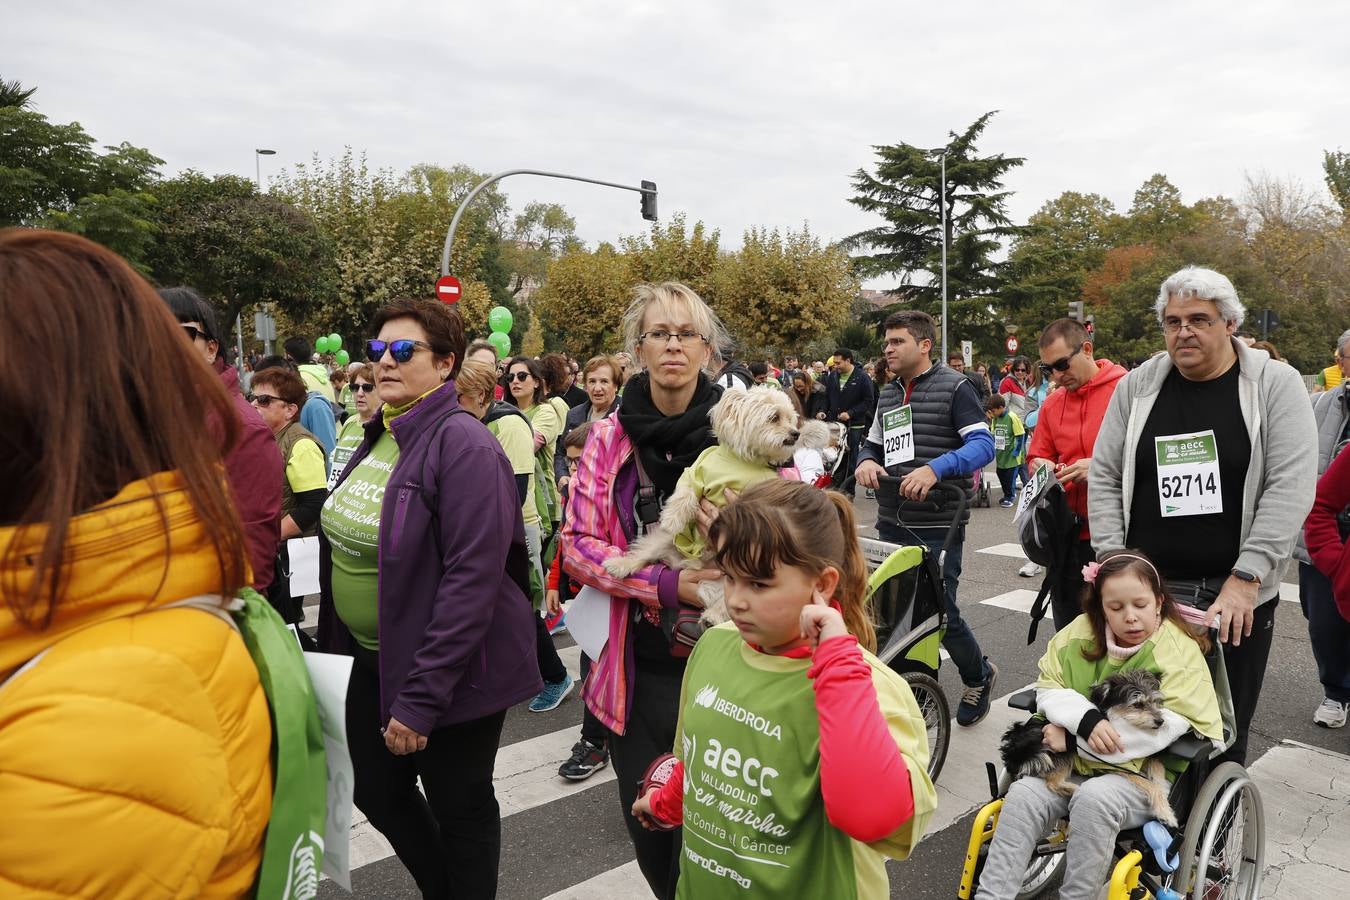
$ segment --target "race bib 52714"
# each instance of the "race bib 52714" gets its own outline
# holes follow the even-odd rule
[[[1217,443],[1213,429],[1189,434],[1161,436],[1154,438],[1158,472],[1157,487],[1161,514],[1163,518],[1223,513],[1221,476],[1219,470]]]

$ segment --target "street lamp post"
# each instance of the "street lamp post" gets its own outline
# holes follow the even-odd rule
[[[277,154],[274,149],[255,148],[255,186],[260,194],[262,190],[261,186],[260,163],[261,156],[269,156]],[[243,354],[243,344],[241,314],[237,312],[236,319],[236,324],[238,355],[238,366],[242,376]],[[266,349],[269,355],[272,351],[271,342],[267,341]]]
[[[941,169],[939,193],[940,194],[942,255],[942,313],[941,358],[945,361],[947,357],[948,333],[948,298],[947,265],[948,242],[947,231],[947,211],[945,197],[945,165],[947,154],[945,146],[941,154]]]
[[[654,182],[644,180],[639,187],[560,173],[526,169],[516,169],[494,174],[480,183],[466,196],[457,209],[450,224],[444,246],[441,261],[441,272],[443,276],[449,274],[451,250],[454,236],[462,216],[471,201],[482,191],[492,184],[510,175],[527,174],[571,180],[634,191],[641,194],[641,211],[644,218],[652,221],[656,221],[656,204],[657,190]]]

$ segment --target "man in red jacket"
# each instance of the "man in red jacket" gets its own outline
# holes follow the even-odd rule
[[[190,287],[162,288],[159,293],[182,326],[188,339],[222,380],[233,402],[239,426],[236,443],[224,457],[225,472],[245,534],[254,588],[264,593],[272,581],[280,534],[280,516],[283,462],[270,428],[242,394],[236,370],[227,365],[220,352],[220,342],[214,312],[204,298]]]
[[[1087,514],[1088,472],[1097,435],[1116,385],[1127,374],[1124,368],[1107,360],[1093,360],[1093,345],[1084,326],[1075,320],[1064,318],[1051,323],[1039,338],[1040,371],[1056,388],[1043,401],[1028,453],[1031,472],[1044,465],[1052,465],[1059,481],[1065,488],[1068,501],[1080,524],[1077,542],[1066,556],[1068,562],[1052,587],[1052,615],[1056,631],[1064,627],[1081,613],[1082,566],[1094,560]]]

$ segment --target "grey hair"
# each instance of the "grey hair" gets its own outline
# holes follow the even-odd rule
[[[1211,269],[1194,266],[1187,266],[1168,277],[1161,285],[1155,307],[1158,320],[1162,322],[1165,308],[1171,297],[1191,298],[1215,302],[1222,319],[1237,326],[1242,324],[1246,312],[1231,281],[1225,276]]]
[[[625,350],[636,355],[643,322],[647,311],[654,304],[665,306],[683,306],[687,311],[692,325],[708,339],[710,358],[728,338],[726,330],[718,316],[698,294],[686,285],[676,282],[664,282],[659,284],[641,283],[634,288],[632,301],[622,317],[622,328]]]
[[[1349,343],[1350,345],[1350,330],[1347,330],[1341,334],[1337,341],[1336,349],[1338,354],[1342,355],[1346,355],[1346,348]]]

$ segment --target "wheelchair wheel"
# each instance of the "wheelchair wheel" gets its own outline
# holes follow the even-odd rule
[[[1067,858],[1062,845],[1055,850],[1042,855],[1038,852],[1029,862],[1026,874],[1016,896],[1016,900],[1033,900],[1050,895],[1058,889],[1064,878]]]
[[[1234,762],[1225,762],[1214,770],[1201,786],[1186,822],[1178,872],[1178,883],[1191,886],[1188,897],[1207,900],[1220,897],[1235,900],[1254,900],[1259,893],[1264,865],[1264,816],[1261,798],[1245,769]]]
[[[901,675],[909,686],[923,716],[926,726],[930,756],[927,769],[930,779],[936,782],[945,761],[950,740],[951,722],[948,703],[940,684],[929,675],[917,672],[906,672]]]

